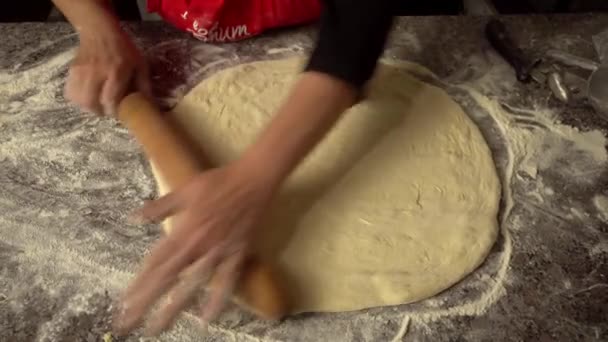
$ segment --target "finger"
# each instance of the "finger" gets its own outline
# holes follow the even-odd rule
[[[173,285],[176,281],[177,277],[176,276],[170,277],[150,279],[149,278],[148,283],[152,284],[139,290],[146,293],[139,295],[135,292],[130,296],[124,298],[119,305],[119,311],[118,311],[114,321],[114,330],[120,334],[125,334],[131,331],[136,327],[140,325],[146,313],[154,303],[156,298]]]
[[[170,260],[175,251],[181,250],[185,247],[176,234],[170,234],[160,239],[160,241],[155,244],[149,254],[144,259],[141,267],[136,278],[132,281],[130,285],[125,291],[122,296],[125,300],[133,297],[136,293],[141,291],[141,288],[145,287],[153,273],[162,265],[169,260]]]
[[[164,284],[171,285],[162,281],[163,279],[174,278],[189,264],[193,262],[197,255],[204,255],[208,253],[209,247],[201,248],[200,242],[205,240],[206,231],[202,228],[197,231],[186,238],[176,239],[175,241],[186,241],[186,243],[179,244],[175,242],[172,249],[168,249],[171,247],[161,246],[158,247],[157,253],[150,254],[146,263],[152,266],[145,266],[146,273],[142,272],[142,276],[135,280],[135,284],[124,298],[128,299],[128,303],[134,303],[136,308],[138,303],[148,303],[150,299],[156,298],[167,289]],[[225,250],[225,244],[221,244],[216,247],[221,251]]]
[[[175,252],[180,250],[188,252],[188,248],[180,241],[189,241],[192,243],[196,243],[201,234],[205,234],[203,229],[198,229],[195,235],[186,236],[188,230],[182,229],[176,229],[186,226],[192,226],[192,223],[185,221],[176,221],[178,224],[171,234],[166,235],[155,244],[149,254],[144,259],[140,270],[136,278],[126,290],[123,297],[128,298],[132,297],[134,293],[139,292],[142,287],[148,282],[151,274],[163,264],[169,261]],[[199,253],[202,253],[204,250],[194,246]]]
[[[153,247],[150,253],[145,258],[141,269],[133,281],[129,285],[122,295],[118,305],[118,309],[115,314],[113,327],[116,332],[121,333],[127,333],[135,326],[139,324],[140,317],[133,317],[138,315],[131,306],[132,297],[148,285],[153,272],[163,261],[168,259],[172,251],[179,247],[178,243],[171,235],[162,239]],[[127,321],[129,317],[132,321]]]
[[[136,278],[132,281],[130,285],[125,291],[123,295],[124,298],[131,297],[132,294],[140,289],[145,283],[150,275],[150,273],[164,262],[170,258],[171,253],[179,248],[179,243],[172,234],[163,238],[155,244],[149,254],[144,259],[141,267]]]
[[[162,221],[165,218],[173,215],[179,211],[181,200],[180,191],[172,191],[165,195],[158,198],[157,200],[145,201],[143,207],[133,212],[129,217],[129,221],[134,224],[143,224]]]
[[[118,330],[123,331],[131,331],[135,326],[139,325],[142,319],[145,314],[159,297],[171,287],[175,284],[179,272],[189,263],[201,237],[196,235],[189,240],[185,246],[180,246],[181,248],[177,253],[166,262],[158,266],[150,269],[135,280],[135,284],[127,293],[122,302],[120,314],[118,318],[117,325]]]
[[[71,70],[68,81],[66,84],[66,95],[68,99],[86,110],[95,113],[101,113],[101,106],[99,100],[100,93],[104,82],[104,78],[99,76],[93,71],[88,70],[84,67],[75,66]]]
[[[217,263],[220,253],[220,248],[214,247],[207,254],[183,272],[184,276],[180,283],[172,290],[165,303],[157,312],[155,316],[151,319],[145,330],[149,336],[156,336],[173,324],[174,320],[181,311],[187,307],[190,301],[200,290],[201,286],[207,282],[211,271]]]
[[[120,68],[113,71],[109,76],[102,89],[100,101],[105,115],[114,116],[116,112],[119,101],[125,96],[129,86],[130,80],[130,75],[124,68]]]
[[[209,288],[211,295],[207,304],[202,307],[201,318],[204,325],[216,318],[224,307],[227,297],[232,293],[239,276],[239,272],[244,259],[244,252],[238,252],[230,256],[221,264],[219,266],[211,283],[216,285]]]

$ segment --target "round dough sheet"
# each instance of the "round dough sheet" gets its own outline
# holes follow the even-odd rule
[[[284,274],[295,305],[293,312],[316,311],[343,311],[413,302],[435,295],[459,281],[482,263],[496,239],[498,230],[497,217],[500,194],[500,185],[490,151],[478,129],[462,110],[443,90],[420,81],[409,74],[407,69],[382,64],[370,83],[367,99],[346,112],[331,132],[300,165],[282,187],[263,223],[256,247],[261,255],[276,263]],[[202,148],[213,165],[222,165],[238,157],[254,140],[269,121],[297,78],[305,60],[294,58],[285,60],[256,62],[226,69],[201,82],[173,109],[175,118]],[[156,174],[161,194],[168,191]]]

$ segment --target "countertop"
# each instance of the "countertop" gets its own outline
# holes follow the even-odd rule
[[[435,74],[426,80],[448,91],[480,127],[491,148],[503,185],[500,235],[486,262],[460,283],[433,298],[418,303],[337,314],[300,314],[280,322],[262,322],[232,306],[209,330],[207,340],[201,336],[193,314],[186,314],[174,330],[160,338],[166,341],[390,341],[607,341],[608,337],[608,183],[605,138],[608,133],[608,120],[595,113],[583,99],[567,106],[554,99],[546,86],[517,83],[511,69],[491,48],[482,34],[487,17],[399,17],[384,57],[420,63]],[[145,199],[156,196],[155,185],[145,158],[126,130],[112,120],[90,116],[66,104],[62,92],[70,60],[79,39],[67,23],[0,24],[0,158],[0,339],[7,341],[98,341],[108,332],[112,297],[130,279],[138,262],[159,233],[158,226],[129,226],[125,217]],[[217,45],[204,44],[162,23],[123,24],[149,59],[155,93],[168,110],[194,85],[217,70],[249,61],[277,58],[306,53],[311,48],[316,29],[312,27],[275,31],[240,43]],[[562,15],[501,17],[528,54],[541,57],[550,47],[595,59],[591,36],[608,27],[608,15]],[[571,70],[580,80],[586,77],[583,71]],[[139,340],[137,333],[125,340]]]

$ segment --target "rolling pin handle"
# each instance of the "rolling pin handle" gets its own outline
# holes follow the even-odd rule
[[[526,82],[530,80],[530,74],[533,68],[537,66],[540,60],[531,60],[526,57],[523,51],[515,42],[512,38],[505,25],[500,21],[496,19],[491,19],[486,26],[485,33],[487,38],[493,47],[515,70],[517,79],[522,82]]]

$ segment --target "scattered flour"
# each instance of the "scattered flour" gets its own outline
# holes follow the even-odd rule
[[[553,168],[558,168],[561,175],[572,178],[575,182],[591,183],[599,177],[608,159],[606,148],[607,139],[601,130],[581,131],[577,128],[560,123],[557,114],[539,102],[532,108],[517,108],[507,104],[518,81],[511,67],[499,58],[495,52],[470,57],[467,66],[447,79],[446,81],[466,90],[478,103],[500,126],[509,142],[509,147],[513,152],[514,164],[518,171],[522,171],[532,178],[536,178],[539,172]]]
[[[606,138],[602,132],[598,130],[583,132],[573,127],[559,123],[554,113],[547,109],[542,108],[534,109],[514,108],[489,99],[473,89],[468,88],[471,94],[489,113],[497,122],[505,128],[506,136],[509,140],[510,147],[513,151],[516,165],[530,177],[536,178],[539,171],[550,169],[560,165],[560,172],[575,181],[589,183],[594,181],[601,173],[601,169],[608,159],[606,151]]]
[[[418,53],[422,50],[422,45],[416,34],[409,32],[401,31],[394,31],[395,34],[390,34],[387,45],[393,47],[399,47],[395,49],[408,50],[411,52]],[[391,52],[389,47],[389,51],[386,51],[390,54]]]
[[[9,70],[0,71],[0,129],[5,137],[0,137],[0,164],[14,166],[30,165],[36,169],[18,176],[29,177],[27,187],[53,188],[59,193],[48,201],[48,208],[34,215],[39,222],[52,222],[51,218],[67,219],[65,207],[76,207],[80,214],[89,215],[98,208],[89,208],[90,204],[100,203],[89,197],[68,193],[77,191],[111,193],[118,198],[132,199],[153,194],[154,186],[142,171],[142,166],[131,160],[120,170],[108,170],[107,164],[116,162],[115,152],[123,158],[137,151],[128,141],[128,134],[109,121],[92,117],[71,122],[74,113],[62,114],[63,124],[49,129],[44,125],[57,125],[56,121],[45,117],[69,111],[62,99],[64,77],[58,77],[67,67],[74,54],[73,49],[55,55],[45,63],[15,75]],[[575,183],[590,184],[599,177],[607,162],[606,137],[598,130],[584,132],[559,122],[556,114],[545,108],[515,108],[499,101],[494,95],[503,93],[517,82],[502,63],[497,63],[485,74],[474,68],[480,61],[471,61],[472,74],[480,73],[474,82],[458,82],[458,76],[445,85],[466,91],[492,118],[508,142],[508,162],[502,182],[505,193],[505,206],[501,221],[501,250],[489,260],[484,272],[477,272],[467,281],[475,284],[470,286],[479,291],[476,298],[458,298],[456,303],[441,295],[383,316],[382,320],[391,319],[401,323],[393,339],[402,340],[412,324],[421,325],[452,316],[479,316],[504,295],[513,246],[511,236],[512,231],[525,229],[525,223],[509,215],[514,204],[510,186],[514,177],[527,177],[536,180],[536,189],[529,195],[541,202],[559,190],[546,186],[541,172],[551,170]],[[51,294],[56,292],[57,275],[71,274],[83,289],[118,289],[126,284],[135,263],[108,266],[109,255],[117,250],[128,249],[107,232],[86,233],[90,244],[108,247],[89,250],[88,245],[74,237],[86,222],[74,221],[74,233],[49,225],[47,232],[41,233],[38,225],[14,221],[16,217],[25,217],[19,210],[28,210],[10,202],[21,198],[17,193],[0,199],[0,208],[15,209],[5,217],[0,218],[0,241],[23,248],[17,259],[37,274],[41,286]],[[205,49],[195,56],[198,64],[207,66],[198,75],[192,75],[191,82],[208,72],[235,62],[225,51]],[[185,341],[198,321],[188,314],[188,320],[180,321],[170,337]],[[213,324],[209,329],[233,340],[270,341],[267,337],[261,339],[249,334],[234,332]],[[591,200],[600,218],[608,222],[608,197],[599,193]],[[87,312],[91,310],[86,298],[81,295],[69,298],[67,311]],[[69,314],[58,314],[41,327],[41,335],[54,336],[55,330]],[[96,132],[85,152],[73,143],[77,141],[86,143],[93,125]],[[121,224],[119,219],[106,217],[115,207],[110,207],[107,213],[100,213],[112,226]],[[175,102],[188,91],[187,87],[177,89],[174,95]],[[62,195],[70,201],[80,197],[82,202],[62,204]],[[224,56],[215,64],[205,63],[210,57]],[[47,130],[63,131],[60,135],[45,136]],[[594,248],[598,253],[608,250],[604,243]],[[268,54],[281,54],[289,51],[270,49]],[[94,257],[108,257],[105,264]],[[113,176],[104,178],[105,172],[115,172]],[[89,146],[105,146],[98,150]],[[16,233],[12,227],[22,227]],[[139,259],[131,255],[133,263]],[[136,188],[128,186],[137,182]]]
[[[300,53],[304,51],[304,47],[298,44],[294,44],[294,45],[288,47],[276,48],[270,48],[265,52],[269,55],[282,54],[286,54]]]
[[[14,77],[13,70],[4,70],[0,71],[0,112],[12,114],[19,112],[25,105],[29,110],[36,109],[41,109],[48,110],[60,107],[57,94],[63,90],[62,87],[64,80],[62,77],[57,77],[62,70],[66,70],[68,64],[74,56],[75,48],[52,56],[47,62],[38,65],[24,72],[19,72],[19,77]]]
[[[554,171],[566,181],[584,184],[593,184],[605,169],[608,158],[605,135],[598,130],[584,132],[574,127],[560,123],[555,113],[548,109],[540,106],[530,109],[512,107],[497,99],[503,97],[498,95],[508,93],[516,80],[510,67],[504,63],[492,63],[490,70],[476,70],[481,61],[471,61],[468,71],[464,69],[462,75],[454,75],[443,84],[448,88],[452,86],[465,91],[493,120],[507,141],[508,162],[503,179],[503,188],[505,204],[501,225],[503,244],[495,272],[476,272],[484,276],[486,283],[481,282],[475,286],[481,290],[480,296],[470,301],[464,301],[452,306],[446,306],[441,296],[421,302],[425,308],[403,315],[403,322],[395,338],[413,322],[423,327],[428,323],[449,316],[469,316],[482,314],[504,294],[504,286],[512,252],[511,230],[521,230],[527,225],[516,217],[509,217],[514,203],[512,188],[513,177],[521,177],[521,171],[536,182],[537,187],[527,194],[540,203],[544,202],[546,196],[554,196],[555,190],[545,185],[539,172]],[[604,220],[608,219],[608,198],[598,194],[592,201]],[[587,219],[586,215],[573,207],[569,210],[576,212],[579,219]]]
[[[403,340],[403,338],[407,333],[409,326],[410,321],[410,317],[408,316],[404,316],[399,329],[397,333],[390,342],[398,342]]]
[[[125,216],[139,203],[141,198],[155,194],[155,187],[144,169],[139,150],[126,131],[113,121],[78,112],[63,100],[63,87],[69,64],[76,50],[70,48],[52,53],[42,64],[24,53],[21,59],[30,61],[0,71],[0,204],[0,255],[5,245],[16,253],[3,254],[4,271],[0,275],[0,291],[6,298],[5,302],[16,318],[23,316],[24,324],[35,324],[39,331],[35,341],[51,341],[66,340],[64,335],[77,318],[103,306],[101,298],[105,292],[114,293],[126,285],[149,240],[133,241],[145,234],[140,227],[125,226]],[[32,309],[40,314],[27,316]],[[11,282],[5,283],[6,276],[10,276]]]
[[[603,221],[608,222],[608,197],[605,196],[600,194],[597,194],[592,200],[594,205],[598,212],[598,214]]]

